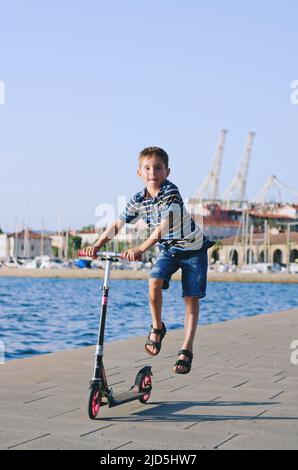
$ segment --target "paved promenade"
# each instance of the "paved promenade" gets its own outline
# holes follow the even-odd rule
[[[105,349],[108,380],[115,390],[121,391],[129,388],[138,370],[146,364],[152,365],[153,377],[153,390],[149,401],[146,405],[136,401],[114,408],[102,407],[98,420],[92,421],[87,417],[87,399],[89,380],[92,374],[94,348],[90,347],[9,362],[0,366],[1,383],[0,396],[0,449],[117,449],[121,450],[146,449],[298,449],[298,365],[291,364],[291,343],[298,338],[298,309],[199,327],[191,374],[184,376],[173,374],[172,367],[183,336],[181,329],[166,334],[161,353],[153,359],[144,352],[144,338],[139,337],[130,340],[107,343]]]

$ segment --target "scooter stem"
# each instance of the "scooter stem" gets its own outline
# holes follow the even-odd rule
[[[108,259],[106,261],[105,272],[104,279],[104,283],[103,288],[106,289],[104,288],[108,289],[109,287],[110,273],[111,269],[111,265],[112,261]]]
[[[111,267],[112,260],[107,259],[106,262],[104,280],[104,284],[102,289],[101,312],[99,330],[98,334],[98,338],[95,355],[94,372],[93,379],[99,379],[103,370],[104,370],[102,361],[104,349],[104,338],[105,326],[107,311],[108,302],[109,286],[110,275]]]

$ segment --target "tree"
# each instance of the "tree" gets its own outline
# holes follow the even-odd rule
[[[77,251],[81,248],[82,242],[82,238],[78,236],[69,236],[68,243],[68,250],[67,257],[72,259],[77,257]]]
[[[58,257],[59,252],[58,247],[54,246],[51,247],[52,256],[54,257]]]
[[[93,232],[95,230],[95,226],[92,224],[90,224],[90,225],[82,227],[81,231],[86,232]]]

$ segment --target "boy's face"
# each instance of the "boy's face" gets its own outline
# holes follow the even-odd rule
[[[143,180],[146,186],[149,191],[156,192],[160,188],[162,183],[166,179],[170,172],[170,168],[166,169],[164,162],[154,154],[143,158],[142,162],[138,169],[137,173]]]

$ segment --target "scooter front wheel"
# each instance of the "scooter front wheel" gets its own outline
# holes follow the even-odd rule
[[[149,400],[152,388],[152,382],[151,375],[144,375],[142,378],[139,390],[141,392],[146,392],[144,391],[148,392],[142,396],[139,400],[141,403],[145,403]]]
[[[89,418],[91,419],[95,419],[99,412],[101,403],[101,392],[98,385],[96,384],[92,384],[90,388],[88,400],[88,410]]]

